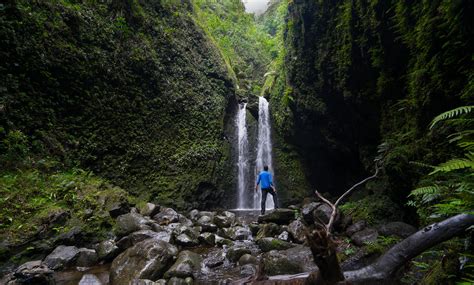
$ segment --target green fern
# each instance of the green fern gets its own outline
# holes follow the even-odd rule
[[[449,172],[462,169],[469,168],[474,169],[474,161],[471,159],[461,159],[457,158],[459,159],[453,159],[441,164],[440,165],[435,167],[435,170],[430,173],[430,175],[434,174],[438,172]]]
[[[435,194],[439,192],[440,190],[439,186],[437,185],[433,185],[429,186],[426,186],[417,188],[411,191],[412,192],[408,195],[411,196],[420,196],[428,194]]]
[[[434,118],[432,122],[431,121],[430,129],[431,129],[438,123],[444,120],[453,118],[463,114],[466,114],[471,112],[474,110],[474,106],[463,106],[456,108],[443,113]]]

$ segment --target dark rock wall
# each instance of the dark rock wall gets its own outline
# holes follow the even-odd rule
[[[445,141],[443,134],[436,136],[428,133],[428,124],[435,115],[454,107],[472,102],[473,70],[472,60],[473,48],[473,25],[469,18],[474,12],[472,1],[370,1],[362,0],[330,1],[296,0],[290,1],[284,37],[286,50],[284,64],[271,95],[271,100],[276,129],[284,144],[282,153],[295,151],[298,160],[302,162],[304,174],[312,186],[324,192],[339,193],[372,170],[373,162],[379,144],[386,142],[385,172],[378,186],[391,192],[394,199],[402,199],[413,186],[422,171],[409,164],[410,161],[438,162],[448,155],[439,149]]]

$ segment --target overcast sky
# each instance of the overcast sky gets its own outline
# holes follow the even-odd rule
[[[254,13],[258,15],[262,13],[266,10],[268,1],[270,0],[242,0],[246,7],[246,11],[250,13]]]

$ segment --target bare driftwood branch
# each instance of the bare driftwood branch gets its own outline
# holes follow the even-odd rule
[[[474,215],[463,214],[459,214],[441,222],[430,225],[415,233],[394,246],[389,250],[374,263],[368,266],[358,270],[350,271],[344,273],[346,280],[361,284],[380,284],[381,281],[387,280],[404,264],[410,260],[433,246],[450,239],[462,233],[468,228],[474,224]]]
[[[342,200],[350,194],[359,186],[367,182],[368,181],[377,177],[380,169],[380,168],[377,162],[375,172],[372,176],[370,176],[355,184],[338,198],[335,203],[333,203],[328,200],[324,197],[317,191],[315,191],[316,196],[320,199],[325,203],[331,207],[332,211],[329,221],[325,226],[327,232],[329,236],[331,232],[334,222],[337,215],[337,207]]]

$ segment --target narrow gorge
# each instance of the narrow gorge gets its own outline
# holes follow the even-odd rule
[[[0,4],[0,255],[0,284],[111,285],[197,284],[447,284],[474,284],[473,101],[474,6],[472,1],[322,0],[8,0]],[[276,210],[271,194],[266,199],[266,214],[260,216],[261,188],[255,189],[257,176],[268,165],[281,207]]]

